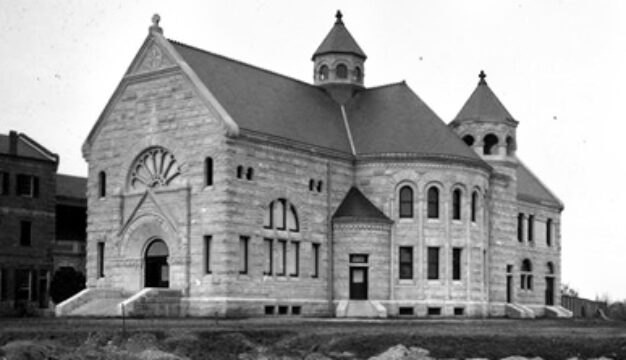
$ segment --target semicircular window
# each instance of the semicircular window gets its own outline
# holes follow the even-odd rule
[[[137,157],[131,168],[130,181],[130,187],[134,189],[164,187],[169,185],[181,174],[180,167],[172,153],[161,147],[153,147],[146,150]]]

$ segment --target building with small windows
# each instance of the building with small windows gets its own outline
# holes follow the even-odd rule
[[[87,289],[56,308],[59,315],[251,316],[287,315],[357,317],[418,316],[568,316],[560,305],[560,216],[563,205],[516,156],[518,123],[490,89],[482,71],[476,88],[453,121],[446,125],[404,82],[369,88],[365,86],[366,55],[346,28],[339,11],[333,26],[313,55],[313,84],[304,82],[165,38],[156,14],[146,39],[83,145],[83,155],[89,164],[88,197]]]
[[[85,178],[57,174],[59,157],[25,134],[10,131],[9,136],[0,134],[0,315],[10,315],[39,312],[49,307],[49,298],[48,294],[51,277],[56,269],[63,267],[71,267],[78,272],[84,272],[86,228],[86,219]]]

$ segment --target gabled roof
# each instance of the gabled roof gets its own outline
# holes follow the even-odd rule
[[[484,78],[485,78],[484,72],[481,72],[481,79],[476,88],[462,108],[454,120],[456,122],[466,120],[477,120],[493,122],[516,122],[512,116],[493,92],[488,85]]]
[[[74,176],[61,174],[57,174],[56,179],[56,196],[59,197],[69,198],[82,200],[86,200],[87,184],[87,179],[83,177]]]
[[[357,188],[352,186],[333,216],[333,220],[350,221],[370,221],[390,223],[394,222],[390,219],[381,211]]]
[[[336,15],[336,22],[313,55],[313,59],[320,55],[331,53],[353,54],[366,60],[367,57],[345,26],[342,20],[342,15],[339,10]]]
[[[23,133],[18,133],[11,131],[9,135],[0,134],[0,154],[12,155],[40,160],[55,162],[58,162],[58,155],[52,152],[38,143],[34,140]],[[16,144],[15,153],[11,154],[11,136],[15,136]]]
[[[538,179],[520,160],[517,170],[517,198],[520,200],[559,208],[559,210],[563,210],[563,203]]]
[[[485,162],[461,140],[403,81],[402,83],[367,89],[358,93],[346,104],[347,115],[355,145],[357,155],[393,153],[410,153],[424,155],[435,155],[469,159],[481,163]]]

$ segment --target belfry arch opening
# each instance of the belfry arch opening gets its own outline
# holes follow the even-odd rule
[[[496,154],[498,142],[498,137],[495,135],[490,133],[485,136],[483,140],[483,154],[486,155],[491,155]]]
[[[144,287],[148,287],[169,288],[169,266],[168,262],[169,252],[168,248],[164,241],[160,239],[153,239],[146,249],[144,257]]]

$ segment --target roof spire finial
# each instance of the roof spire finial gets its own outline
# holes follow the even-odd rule
[[[158,33],[162,34],[163,33],[163,29],[159,26],[159,23],[161,19],[159,15],[160,14],[155,13],[152,18],[152,24],[149,28],[149,32],[152,34],[153,33]]]
[[[335,24],[340,24],[342,25],[343,23],[342,18],[343,16],[340,10],[337,10],[336,15],[336,20]]]
[[[487,85],[486,80],[485,81],[486,76],[487,76],[483,70],[481,70],[479,74],[480,82],[479,80],[479,85]]]

